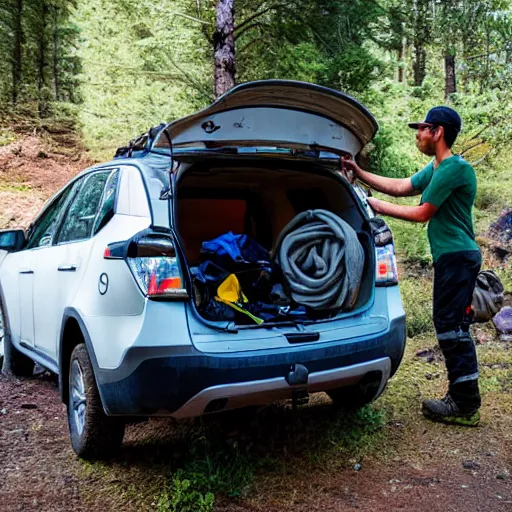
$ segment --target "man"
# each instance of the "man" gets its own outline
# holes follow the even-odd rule
[[[475,241],[472,219],[472,209],[476,194],[476,177],[472,166],[462,158],[452,154],[451,148],[461,128],[461,120],[457,112],[446,106],[431,108],[423,122],[409,123],[410,127],[417,130],[416,145],[421,152],[434,158],[428,165],[410,178],[400,179],[382,177],[363,170],[353,161],[346,161],[345,166],[364,182],[376,190],[395,197],[422,194],[419,206],[400,205],[372,198],[368,200],[376,213],[414,222],[428,222],[428,237],[434,262],[433,317],[438,342],[445,358],[449,381],[448,393],[440,400],[424,400],[423,405],[423,414],[430,419],[446,423],[474,426],[478,425],[481,401],[478,385],[478,367],[475,345],[469,332],[472,294],[481,263],[481,254]]]

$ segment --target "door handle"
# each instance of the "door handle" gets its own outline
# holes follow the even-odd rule
[[[63,272],[74,272],[78,269],[77,265],[60,265],[57,270]]]
[[[18,272],[21,274],[34,274],[34,271],[30,269],[22,269]]]

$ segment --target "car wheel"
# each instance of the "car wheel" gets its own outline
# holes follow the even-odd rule
[[[5,335],[4,325],[3,312],[1,306],[0,309],[0,368],[2,364],[4,356],[4,333]]]
[[[87,349],[83,343],[76,346],[71,355],[69,377],[68,423],[72,448],[78,456],[84,459],[104,459],[109,457],[118,449],[122,442],[125,429],[125,422],[118,418],[107,416],[104,412]]]
[[[377,376],[372,374],[368,374],[357,384],[334,389],[327,391],[327,393],[335,406],[349,410],[355,410],[363,407],[367,405],[377,398],[380,394],[378,393],[381,382],[381,375],[379,371]]]
[[[3,307],[0,300],[0,367],[6,374],[10,374],[19,377],[29,377],[33,375],[34,367],[34,363],[31,359],[20,352],[14,347],[10,339],[7,327],[7,323]]]

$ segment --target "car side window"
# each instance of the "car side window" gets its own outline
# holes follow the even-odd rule
[[[110,220],[114,214],[115,202],[119,179],[119,170],[114,170],[109,176],[106,183],[98,214],[94,226],[93,235],[99,232]]]
[[[68,242],[82,240],[89,238],[92,234],[98,212],[106,183],[112,171],[105,172],[95,172],[86,177],[84,183],[72,202],[64,220],[62,226],[58,239],[58,243]]]
[[[80,179],[69,186],[57,197],[40,218],[38,218],[29,233],[26,248],[29,249],[37,247],[51,246],[56,235],[60,221],[71,199],[74,195],[81,183]]]

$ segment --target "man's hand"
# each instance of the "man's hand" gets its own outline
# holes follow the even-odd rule
[[[399,197],[417,195],[421,192],[414,189],[410,178],[389,178],[372,173],[364,170],[349,156],[343,156],[341,164],[341,169],[345,172],[352,183],[356,178],[360,180],[371,188],[392,196]]]
[[[356,178],[360,177],[360,173],[362,170],[352,158],[347,156],[342,156],[341,168],[343,172],[344,170],[348,178],[351,183],[354,183]]]
[[[376,214],[381,214],[385,213],[381,205],[386,202],[373,197],[369,197],[366,199],[368,203],[372,208]]]

